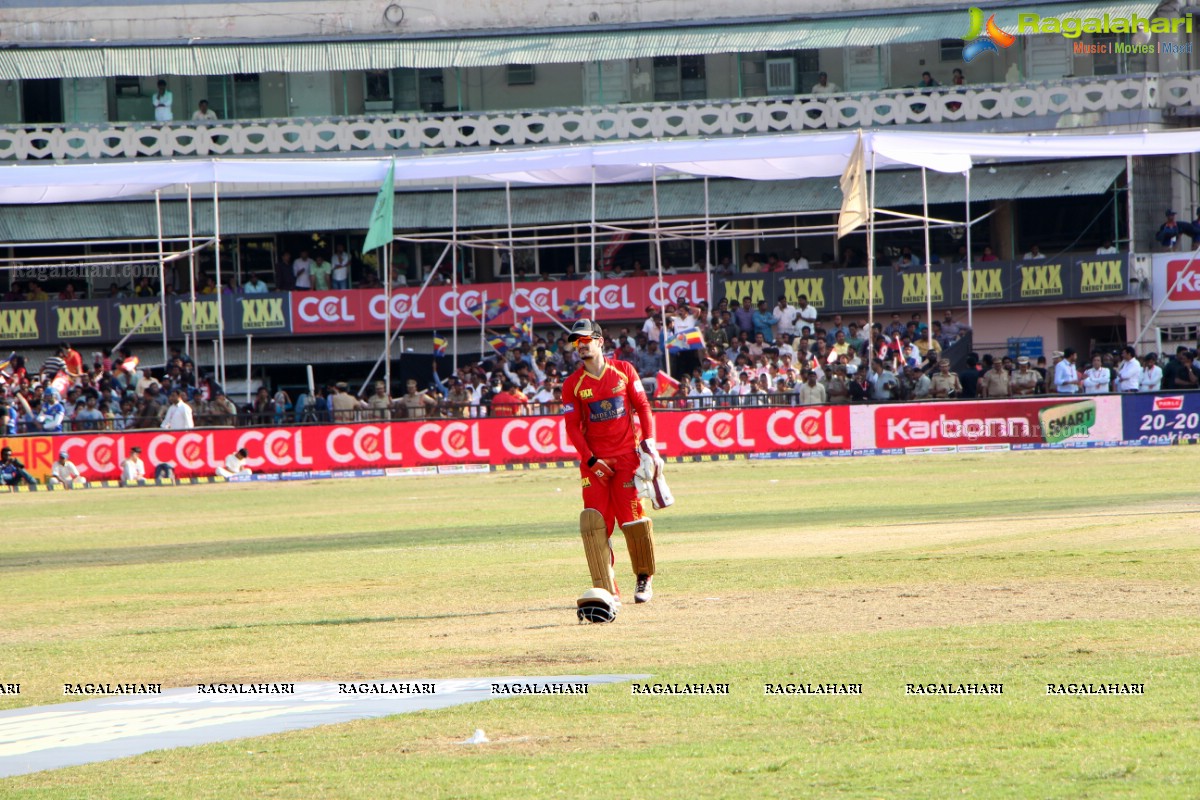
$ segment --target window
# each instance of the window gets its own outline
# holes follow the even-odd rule
[[[535,69],[533,64],[511,64],[507,66],[507,83],[509,86],[528,85],[533,85],[535,82]]]
[[[796,93],[795,78],[795,60],[788,58],[782,59],[769,59],[765,61],[766,73],[766,89],[768,95],[791,95]]]
[[[371,70],[364,73],[365,87],[365,101],[370,102],[391,102],[392,98],[391,75],[388,70]]]
[[[118,97],[125,96],[141,96],[141,86],[139,77],[118,76],[114,78],[115,93]]]
[[[1115,46],[1119,43],[1126,45],[1131,44],[1131,36],[1127,34],[1093,34],[1092,43],[1103,47],[1102,51],[1093,54],[1093,75],[1111,75],[1144,73],[1147,69],[1147,59],[1144,53],[1131,54],[1115,52]]]
[[[704,56],[688,56],[672,57],[656,57],[653,62],[654,68],[655,97],[656,101],[673,101],[706,99],[707,91]]]
[[[951,62],[961,62],[964,43],[962,39],[940,39],[940,60],[942,63]]]

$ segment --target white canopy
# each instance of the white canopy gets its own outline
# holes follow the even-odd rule
[[[504,183],[553,185],[628,182],[675,174],[755,180],[780,180],[842,175],[859,133],[853,132],[794,134],[703,140],[660,140],[397,157],[396,184],[465,178]],[[13,164],[0,167],[0,204],[72,203],[127,197],[181,184],[305,184],[381,183],[393,158],[258,158],[135,161],[115,163]],[[1165,155],[1200,151],[1200,131],[1147,132],[1138,134],[959,134],[934,132],[870,131],[863,135],[867,163],[882,168],[921,166],[944,173],[965,172],[978,159],[1076,158],[1133,155]]]

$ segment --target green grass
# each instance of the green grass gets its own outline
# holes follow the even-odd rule
[[[670,682],[729,682],[731,695],[718,697],[632,697],[628,685],[605,686],[582,698],[546,697],[505,700],[193,748],[1,780],[2,798],[517,797],[1191,798],[1200,784],[1200,691],[1195,656],[1200,650],[1200,554],[1189,448],[676,465],[670,471],[678,507],[654,514],[659,566],[654,603],[625,608],[612,626],[577,626],[572,601],[588,584],[577,531],[578,475],[573,469],[469,476],[17,495],[8,499],[0,565],[6,601],[0,623],[0,678],[23,683],[20,697],[0,696],[0,707],[63,702],[62,682],[106,679],[182,686],[206,681],[281,681],[639,672]],[[906,682],[1004,682],[1002,697],[905,697]],[[863,682],[862,697],[768,697],[764,682]],[[1047,697],[1045,683],[1145,682],[1145,697]],[[483,747],[456,746],[479,727],[494,741]],[[629,587],[623,545],[618,544],[618,578]]]

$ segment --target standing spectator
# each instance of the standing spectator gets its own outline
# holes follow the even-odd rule
[[[827,392],[825,386],[818,382],[818,376],[816,370],[808,370],[805,375],[805,379],[797,391],[800,405],[824,405],[827,401]]]
[[[798,319],[799,313],[797,309],[788,303],[786,296],[781,296],[778,301],[777,306],[772,310],[772,314],[775,318],[776,332],[779,336],[785,335],[792,336],[796,335],[795,322]]]
[[[86,405],[76,411],[74,418],[75,423],[73,427],[74,430],[101,430],[104,420],[104,414],[97,408],[97,397],[93,396],[89,396],[86,400]]]
[[[891,371],[886,369],[883,361],[877,357],[871,360],[871,368],[872,374],[869,379],[871,384],[871,399],[876,402],[888,401],[893,399],[897,384],[896,377]]]
[[[1009,374],[1004,370],[1002,361],[995,361],[992,369],[988,371],[980,378],[978,390],[980,398],[992,399],[1009,397],[1011,393],[1009,383]]]
[[[978,358],[975,353],[970,353],[965,360],[965,369],[959,375],[960,386],[959,397],[965,399],[972,399],[978,397],[978,386],[981,375],[978,366]]]
[[[922,400],[928,398],[932,390],[932,381],[920,368],[911,366],[905,368],[905,379],[908,399],[917,400]]]
[[[502,383],[501,392],[493,396],[491,401],[492,407],[492,417],[509,417],[526,415],[528,399],[520,390],[514,382],[506,379]]]
[[[1030,368],[1030,359],[1026,356],[1021,356],[1017,358],[1018,369],[1010,376],[1010,388],[1013,396],[1030,396],[1038,393],[1039,385],[1041,381],[1039,374],[1034,370]]]
[[[1195,389],[1200,388],[1200,375],[1195,368],[1193,355],[1189,350],[1178,354],[1179,363],[1174,376],[1174,389],[1181,390]]]
[[[1079,393],[1082,382],[1076,366],[1077,352],[1072,348],[1067,348],[1063,353],[1062,360],[1055,366],[1054,385],[1057,392],[1063,394],[1074,394]]]
[[[742,304],[734,310],[733,316],[739,330],[750,336],[754,334],[754,316],[755,312],[750,295],[742,298]]]
[[[1136,352],[1132,346],[1125,346],[1121,352],[1122,360],[1117,369],[1117,392],[1136,392],[1140,390],[1143,369],[1136,356]]]
[[[237,407],[225,394],[219,387],[213,393],[213,398],[210,402],[208,410],[210,424],[217,426],[231,426],[236,425]]]
[[[378,420],[386,420],[390,418],[390,412],[393,402],[387,391],[387,387],[384,381],[376,381],[374,394],[366,400],[370,418]]]
[[[931,378],[931,386],[930,393],[932,397],[946,399],[960,397],[962,393],[962,386],[958,375],[950,370],[951,362],[944,358],[938,361],[939,372]]]
[[[1091,367],[1085,371],[1082,384],[1085,393],[1092,394],[1109,393],[1112,379],[1111,372],[1108,367],[1103,366],[1103,361],[1101,355],[1097,354],[1092,357]]]
[[[333,289],[342,290],[350,288],[350,256],[345,250],[344,244],[336,244],[332,262],[332,271],[331,276]]]
[[[764,300],[758,303],[757,309],[753,314],[752,320],[753,328],[753,332],[756,338],[761,335],[763,343],[772,344],[774,341],[774,327],[777,323],[776,317],[768,307],[767,302]]]
[[[1145,392],[1154,392],[1161,390],[1163,379],[1163,369],[1157,365],[1157,353],[1152,352],[1145,355],[1143,359],[1143,368],[1139,385],[1139,390]]]
[[[310,268],[310,276],[312,288],[318,291],[327,291],[331,289],[331,276],[333,271],[333,267],[325,257],[324,252],[317,252],[315,261]]]
[[[292,264],[293,279],[293,287],[297,290],[309,290],[313,288],[312,275],[313,262],[309,257],[308,249],[302,249],[298,258],[295,259]]]
[[[155,120],[159,122],[169,122],[173,120],[173,95],[167,88],[166,80],[160,79],[157,82],[157,91],[152,97],[152,102],[154,110]]]
[[[634,364],[640,377],[654,377],[659,371],[664,369],[664,361],[663,356],[658,347],[658,342],[654,340],[648,340],[645,351],[640,351],[635,355]]]
[[[87,486],[87,479],[83,477],[74,463],[69,460],[67,451],[63,450],[59,454],[59,458],[52,467],[51,475],[48,481],[48,485],[61,485],[69,489]]]
[[[332,418],[335,423],[342,423],[355,421],[357,411],[359,407],[358,401],[349,391],[348,383],[340,382],[330,388],[329,401],[332,413]],[[409,381],[415,391],[416,381]],[[266,394],[264,389],[262,394]]]
[[[808,299],[806,295],[799,295],[797,299],[797,305],[798,317],[794,324],[798,327],[802,327],[806,325],[815,332],[818,315],[816,308],[809,305]]]
[[[1180,227],[1176,220],[1176,211],[1172,209],[1168,209],[1165,214],[1165,220],[1155,234],[1155,239],[1165,250],[1176,250],[1180,233]]]
[[[188,430],[194,428],[193,412],[184,400],[184,393],[177,389],[171,392],[169,396],[169,403],[160,426],[167,430]]]
[[[405,409],[407,417],[411,419],[419,419],[432,416],[438,403],[425,392],[418,392],[417,380],[409,379],[406,383],[406,393],[401,399],[401,404]]]
[[[290,252],[284,250],[275,265],[275,291],[289,291],[294,288],[294,271],[293,260]]]

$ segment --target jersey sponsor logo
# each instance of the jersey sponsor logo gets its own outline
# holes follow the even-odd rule
[[[589,418],[591,422],[601,422],[614,420],[625,416],[626,410],[623,396],[609,399],[594,401],[588,404],[589,410]]]
[[[578,391],[578,397],[582,400],[587,400],[593,398],[594,394],[594,390],[590,389],[582,389]]]
[[[574,411],[575,409],[574,405],[569,403],[563,404],[563,414],[568,414]]]
[[[614,396],[624,394],[626,389],[627,385],[624,379],[618,381],[613,390]]]

